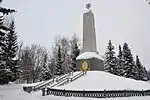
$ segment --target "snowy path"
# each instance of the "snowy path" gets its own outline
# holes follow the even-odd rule
[[[11,84],[2,86],[0,84],[0,100],[150,100],[150,97],[137,97],[121,98],[108,98],[100,99],[94,98],[96,99],[88,98],[77,98],[63,97],[47,96],[41,96],[41,91],[37,92],[34,92],[30,94],[31,93],[27,93],[22,90],[22,85],[14,84]]]

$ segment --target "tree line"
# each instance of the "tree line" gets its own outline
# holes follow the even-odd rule
[[[24,47],[23,42],[18,43],[17,33],[15,30],[15,23],[14,19],[10,19],[10,18],[6,16],[9,16],[16,12],[14,9],[8,9],[1,7],[0,8],[0,13],[3,13],[0,17],[0,84],[9,84],[7,83],[16,81],[20,83],[33,83],[39,81],[47,80],[57,75],[61,75],[72,71],[76,71],[76,62],[75,64],[76,58],[80,52],[79,45],[80,43],[78,38],[75,33],[70,40],[66,37],[59,37],[59,36],[56,38],[52,47],[52,52],[48,51],[46,48],[36,44],[33,44],[25,46]],[[0,0],[0,5],[2,2],[2,0]]]
[[[76,71],[76,62],[75,64],[76,58],[80,52],[79,45],[80,43],[78,38],[76,34],[74,34],[71,39],[69,39],[66,37],[60,37],[58,36],[55,40],[52,47],[52,51],[50,52],[45,48],[39,45],[33,44],[29,46],[25,46],[23,47],[21,43],[20,45],[20,49],[18,55],[19,60],[18,64],[22,72],[21,72],[19,80],[21,84],[22,83],[26,82],[27,83],[33,83],[39,81],[47,80],[53,77],[65,74],[69,72]]]
[[[146,81],[150,79],[150,71],[148,72],[141,62],[137,54],[136,59],[135,61],[134,58],[131,52],[131,50],[128,45],[129,44],[125,43],[124,44],[122,48],[120,44],[119,47],[119,52],[116,56],[115,54],[114,47],[112,44],[111,40],[110,39],[106,50],[104,61],[104,70],[107,72],[111,73],[115,75],[122,76],[127,78],[131,78],[133,79]]]
[[[0,16],[0,84],[9,84],[7,83],[16,81],[20,83],[34,83],[40,81],[47,80],[51,78],[56,76],[65,74],[69,72],[75,72],[76,70],[76,58],[80,53],[80,46],[81,44],[76,34],[73,35],[70,39],[66,37],[62,37],[58,36],[54,41],[51,52],[46,49],[46,48],[36,44],[32,44],[30,45],[24,46],[22,42],[18,43],[17,33],[15,30],[15,23],[14,19],[6,19],[6,16],[8,16],[16,12],[14,9],[8,9],[1,7],[0,8],[0,13],[2,13],[2,16]],[[104,62],[105,71],[113,74],[121,76],[138,80],[142,80],[145,81],[150,80],[150,71],[147,71],[140,61],[140,60],[137,54],[136,58],[136,61],[134,61],[134,58],[129,47],[127,43],[124,43],[123,47],[122,48],[119,44],[119,52],[116,56],[114,49],[114,46],[112,45],[111,40],[110,40],[107,47],[105,55]],[[0,0],[0,4],[1,2],[3,0]]]

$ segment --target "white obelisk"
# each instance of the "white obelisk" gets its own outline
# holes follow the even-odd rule
[[[95,26],[94,14],[93,13],[90,9],[91,5],[89,2],[86,6],[86,7],[88,10],[88,12],[84,13],[83,16],[83,52],[96,52],[97,53],[96,41]]]

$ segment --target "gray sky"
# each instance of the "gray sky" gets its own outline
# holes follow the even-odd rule
[[[46,47],[50,50],[55,37],[59,34],[63,36],[72,36],[74,32],[82,39],[82,15],[86,10],[84,5],[90,1],[92,4],[92,10],[95,15],[97,40],[98,50],[100,54],[104,54],[106,49],[107,44],[109,39],[111,39],[117,51],[119,44],[123,45],[124,42],[127,42],[132,50],[134,57],[138,54],[141,61],[149,70],[150,68],[150,30],[150,5],[147,4],[145,0],[4,0],[3,6],[11,8],[15,8],[18,12],[17,12],[15,17],[16,23],[16,29],[19,36],[19,40],[22,40],[26,44],[39,44]]]

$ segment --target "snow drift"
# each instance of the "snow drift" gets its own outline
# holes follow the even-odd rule
[[[59,89],[76,90],[91,90],[95,91],[104,90],[146,90],[150,89],[150,84],[148,82],[140,81],[139,81],[132,79],[122,77],[111,74],[101,71],[88,71],[86,76],[85,74],[85,76],[78,79],[77,80],[70,83],[64,86],[57,87],[55,87]]]

